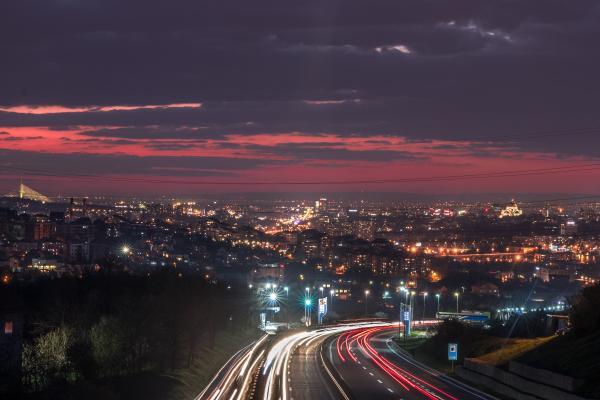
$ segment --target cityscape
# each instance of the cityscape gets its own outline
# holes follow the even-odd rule
[[[174,295],[173,290],[189,293],[170,306],[189,307],[188,300],[203,304],[202,294],[209,290],[220,303],[218,315],[210,315],[214,336],[233,328],[264,333],[254,342],[248,337],[232,339],[254,343],[227,363],[224,378],[218,374],[202,392],[198,387],[198,398],[293,397],[298,389],[308,398],[323,397],[317,370],[322,368],[333,377],[327,386],[333,398],[366,396],[372,388],[355,387],[356,371],[344,369],[346,362],[374,363],[388,384],[378,395],[395,398],[398,386],[429,398],[492,398],[451,378],[424,380],[401,367],[404,362],[421,372],[430,370],[399,351],[400,367],[386,357],[380,340],[410,340],[411,346],[431,338],[439,324],[461,324],[488,337],[490,349],[501,353],[503,346],[533,346],[553,335],[565,335],[570,329],[569,313],[573,300],[582,290],[598,287],[600,246],[600,201],[564,200],[509,201],[504,203],[451,201],[424,203],[393,200],[349,200],[324,198],[255,200],[243,199],[185,199],[51,198],[22,183],[0,201],[0,223],[4,240],[2,248],[2,282],[5,287],[23,285],[37,291],[53,290],[55,280],[79,292],[113,278],[115,286],[158,285],[161,280],[173,280],[160,296]],[[115,334],[121,322],[103,318],[90,328],[92,338],[77,337],[73,324],[83,323],[68,315],[58,331],[74,341],[61,346],[76,346],[78,341],[91,340],[91,358],[105,368],[131,369],[126,342],[111,343],[107,335]],[[46,349],[39,338],[30,344],[14,337],[12,346],[24,346],[21,356],[32,358],[14,366],[14,374],[33,387],[42,388],[61,374],[75,373],[77,363],[53,367],[54,360],[38,360]],[[169,336],[170,368],[181,368],[195,345],[189,335],[200,335],[207,316],[198,310],[189,310],[172,318],[178,329]],[[161,337],[139,332],[141,359],[141,370],[160,362],[163,343],[151,343]],[[21,333],[27,318],[9,310],[4,318],[11,318],[8,331]],[[277,376],[260,377],[259,366],[274,363],[268,373],[289,374],[292,381],[276,384]],[[88,292],[56,295],[56,301],[72,301],[74,297],[96,307]],[[317,356],[328,345],[331,359],[320,365]],[[39,294],[26,306],[47,309]],[[48,362],[48,371],[27,368],[34,362]],[[466,364],[457,376],[467,378],[473,373]],[[94,346],[108,346],[102,356]],[[456,337],[461,349],[471,347]],[[41,337],[50,341],[56,330]],[[313,364],[305,366],[304,352]],[[439,358],[433,364],[448,368]],[[231,373],[244,377],[232,382]],[[452,392],[444,392],[450,381]]]
[[[310,0],[300,3],[268,1],[90,1],[48,0],[0,4],[0,52],[0,212],[0,399],[21,400],[587,400],[600,399],[600,136],[597,106],[600,102],[600,6],[595,1],[472,0]]]

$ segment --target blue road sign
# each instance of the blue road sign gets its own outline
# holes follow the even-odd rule
[[[456,361],[458,358],[458,344],[454,343],[449,343],[448,346],[448,360],[452,361]]]

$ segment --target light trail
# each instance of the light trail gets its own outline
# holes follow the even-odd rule
[[[372,346],[370,342],[374,335],[385,330],[394,328],[389,326],[367,327],[361,327],[340,335],[336,342],[337,351],[341,361],[346,362],[343,352],[356,363],[360,363],[352,351],[353,345],[382,371],[406,391],[415,390],[429,400],[459,400],[440,388],[418,377],[406,370],[396,365],[383,356]],[[433,320],[431,321],[422,321],[421,325],[434,324],[438,322]]]
[[[245,374],[250,364],[250,370],[253,369],[264,354],[264,350],[260,352],[258,356],[253,359],[253,355],[264,343],[269,335],[263,335],[260,339],[244,347],[237,352],[224,364],[204,390],[196,397],[196,400],[201,400],[206,398],[210,400],[218,400],[224,398],[228,393],[232,393],[229,397],[230,400],[237,398],[241,399],[250,383],[249,378],[250,374],[246,374],[245,379],[243,379],[240,387],[236,387],[236,384]],[[208,391],[216,384],[210,393]],[[217,385],[216,382],[222,376]]]
[[[262,374],[265,378],[263,389],[263,400],[271,400],[275,399],[288,400],[290,397],[289,372],[289,366],[290,360],[296,348],[303,345],[309,345],[319,339],[323,339],[330,336],[359,328],[385,327],[394,326],[389,323],[379,322],[345,324],[313,331],[305,331],[290,335],[281,339],[271,347],[266,357],[265,363],[263,367]],[[339,390],[342,397],[347,398],[347,395],[343,391],[340,384],[333,378],[333,374],[325,366],[326,370],[334,385]]]
[[[482,392],[450,377],[413,359],[395,350],[390,343],[391,339],[386,340],[386,345],[390,351],[400,358],[404,361],[418,368],[428,374],[447,383],[476,397],[480,399],[485,400],[489,399],[489,396]]]

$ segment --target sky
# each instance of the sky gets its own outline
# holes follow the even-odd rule
[[[23,0],[0,3],[0,193],[15,187],[20,179],[46,194],[194,194],[206,192],[269,191],[377,191],[438,194],[479,193],[600,193],[600,78],[600,5],[597,1],[477,0],[212,0],[167,1],[141,0]]]

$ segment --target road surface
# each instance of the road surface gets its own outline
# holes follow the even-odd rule
[[[376,399],[413,400],[488,400],[494,398],[419,363],[403,352],[392,340],[398,329],[398,324],[379,322],[341,324],[314,330],[290,331],[267,340],[267,335],[236,353],[220,370],[196,400],[340,400]]]
[[[335,340],[329,340],[327,344],[328,354],[336,370],[349,389],[352,396],[357,399],[402,399],[411,400],[415,399],[444,400],[486,400],[494,398],[417,362],[400,350],[391,339],[397,332],[397,327],[362,328],[336,335]]]

